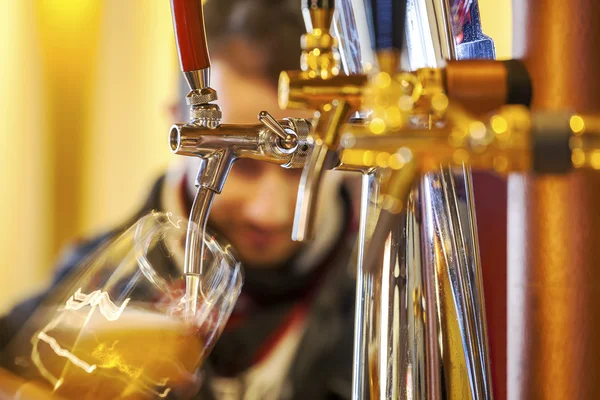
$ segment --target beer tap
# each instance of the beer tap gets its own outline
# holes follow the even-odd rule
[[[387,130],[375,136],[366,124],[347,124],[343,129],[344,135],[341,142],[340,161],[336,169],[386,169],[401,172],[407,167],[407,160],[414,163],[411,167],[431,180],[431,173],[441,173],[441,180],[432,183],[444,184],[444,190],[454,184],[452,174],[445,174],[446,166],[459,167],[466,163],[475,169],[491,170],[504,175],[514,172],[534,172],[538,174],[563,174],[574,168],[599,170],[600,122],[598,116],[563,113],[529,112],[524,106],[503,106],[487,118],[477,117],[459,105],[445,99],[443,109],[434,110],[447,121],[443,127],[425,128],[404,127],[395,131]],[[414,380],[411,389],[414,398],[492,398],[489,366],[485,360],[485,331],[476,315],[483,302],[483,294],[472,288],[477,285],[477,274],[459,272],[451,265],[438,262],[435,269],[424,269],[420,273],[410,269],[408,263],[394,279],[412,282],[411,274],[431,283],[433,275],[437,278],[436,285],[420,285],[407,293],[420,296],[409,300],[416,308],[408,307],[400,308],[414,314],[415,322],[432,321],[421,328],[428,334],[416,335],[403,343],[414,347],[407,350],[390,343],[382,353],[383,364],[377,368],[368,363],[372,395],[379,393],[380,398],[397,398],[394,385],[403,381],[405,371],[398,375],[396,367],[402,372],[403,357],[389,355],[406,353],[408,358],[424,354],[426,358],[411,362],[411,368],[424,373],[424,380]],[[445,212],[444,205],[413,196],[407,203],[407,190],[411,180],[395,180],[400,184],[382,191],[384,195],[381,214],[371,240],[364,265],[365,273],[374,273],[382,264],[376,258],[381,251],[373,247],[382,244],[391,230],[392,234],[386,243],[386,255],[390,249],[399,258],[408,257],[410,245],[402,243],[390,224],[398,223],[400,213],[422,202],[419,217],[425,227],[431,217],[426,207],[435,207],[434,214],[438,219]],[[433,257],[456,256],[448,247],[458,246],[459,257],[468,257],[478,249],[470,247],[465,238],[457,244],[450,244],[454,238],[449,232],[439,230]],[[435,324],[442,318],[449,324],[451,307],[457,307],[458,329],[471,329],[471,334],[464,334],[463,349],[456,337],[458,330],[452,331]],[[460,289],[454,293],[458,305],[437,304],[440,295],[448,295],[453,284]],[[377,328],[377,319],[368,313],[370,328],[392,338],[397,330]],[[468,379],[451,368],[463,363],[462,351],[471,375]],[[435,185],[420,183],[421,197],[433,196]],[[385,321],[400,320],[399,332],[404,332],[403,317],[390,318]],[[417,340],[430,339],[421,353]],[[383,312],[389,313],[395,302],[382,305]],[[421,248],[427,246],[426,233],[421,239]],[[435,350],[439,343],[444,343],[443,353]],[[454,344],[449,346],[446,334],[453,337]],[[456,282],[451,282],[446,274],[456,277]],[[464,298],[465,303],[459,313],[458,308]],[[404,256],[401,249],[404,244],[407,252]],[[436,229],[437,221],[428,228]],[[383,348],[381,342],[374,353]],[[394,121],[383,120],[386,126]],[[409,325],[409,332],[418,328]],[[456,191],[450,190],[451,196],[456,196]],[[426,252],[421,257],[432,257]],[[450,393],[447,384],[454,388]],[[447,312],[436,315],[445,308]],[[406,340],[400,335],[397,340]],[[355,360],[356,367],[361,360]]]
[[[279,83],[279,102],[281,108],[295,108],[316,110],[309,139],[313,147],[311,154],[304,168],[299,187],[292,237],[296,241],[311,240],[314,235],[314,218],[319,186],[325,170],[333,168],[337,161],[336,151],[339,146],[340,128],[352,114],[360,109],[367,80],[366,75],[346,75],[342,73],[336,39],[329,34],[334,14],[334,0],[303,0],[302,7],[307,33],[301,37],[302,54],[300,71],[285,71],[281,73]]]
[[[190,228],[187,233],[184,267],[186,278],[186,315],[193,317],[200,288],[200,277],[203,272],[204,251],[203,240],[211,206],[215,195],[221,193],[232,165],[238,158],[249,158],[274,163],[286,168],[298,168],[304,166],[310,147],[306,139],[310,125],[309,120],[290,118],[278,121],[265,110],[258,115],[259,124],[237,125],[220,123],[222,115],[219,106],[213,103],[217,98],[217,92],[210,87],[210,62],[205,34],[202,2],[198,0],[171,0],[173,21],[181,68],[191,90],[185,99],[190,107],[190,122],[175,125],[170,129],[169,142],[171,151],[176,154],[199,157],[200,165],[195,184],[198,189],[190,213]]]

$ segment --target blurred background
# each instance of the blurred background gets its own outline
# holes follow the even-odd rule
[[[168,0],[0,0],[0,188],[0,220],[3,224],[0,234],[0,313],[4,313],[15,303],[47,285],[52,275],[54,262],[66,244],[110,228],[132,215],[145,197],[152,183],[174,158],[168,150],[167,137],[169,126],[174,122],[169,110],[177,103],[179,75]],[[479,0],[483,30],[495,41],[497,57],[503,59],[511,56],[511,0]]]

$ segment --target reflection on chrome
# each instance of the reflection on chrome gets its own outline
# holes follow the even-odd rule
[[[446,398],[459,399],[492,399],[492,392],[484,297],[473,198],[473,190],[470,170],[465,167],[460,171],[453,171],[449,168],[442,168],[439,173],[432,173],[425,176],[421,184],[422,241],[421,245],[426,289],[432,291],[425,300],[434,301],[435,307],[428,307],[427,315],[433,323],[427,324],[428,334],[438,340],[427,340],[426,355],[430,358],[428,366],[436,370],[430,371],[431,380],[427,380],[439,394],[446,393]]]
[[[409,197],[406,211],[399,215],[384,212],[360,219],[364,237],[360,244],[364,247],[372,238],[366,259],[379,259],[376,268],[365,270],[360,259],[358,265],[355,355],[353,394],[355,400],[366,398],[366,388],[370,388],[371,399],[418,399],[422,400],[461,399],[493,399],[492,391],[485,311],[470,168],[455,170],[443,165],[438,170],[425,175]],[[455,43],[450,29],[449,2],[440,0],[409,0],[407,12],[406,37],[407,44],[406,59],[410,69],[444,66],[446,59],[456,59]],[[376,221],[378,226],[392,226],[387,237],[371,235],[374,230],[367,230],[366,225]],[[415,124],[431,128],[431,120],[415,118]],[[385,241],[383,252],[376,250]],[[363,191],[368,195],[366,181]]]
[[[353,371],[352,399],[366,399],[370,383],[368,369],[369,371],[368,356],[371,326],[371,309],[373,302],[373,279],[371,271],[367,271],[364,265],[366,249],[372,237],[379,214],[379,207],[376,200],[379,196],[379,171],[375,171],[363,175],[362,180],[360,220],[360,227],[357,248],[357,266],[355,312],[354,344],[353,355],[354,362]]]
[[[363,270],[359,278],[362,283],[362,303],[364,320],[360,332],[364,332],[367,340],[354,351],[363,358],[356,358],[367,366],[369,373],[355,377],[355,398],[364,398],[365,387],[370,387],[370,399],[492,399],[492,392],[483,293],[473,201],[471,175],[467,167],[457,171],[442,166],[439,171],[425,175],[409,197],[406,211],[401,214],[381,212],[377,223],[392,226],[376,268]]]

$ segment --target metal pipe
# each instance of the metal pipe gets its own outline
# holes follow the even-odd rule
[[[370,306],[373,300],[373,279],[365,270],[364,266],[365,252],[373,232],[379,213],[378,203],[372,200],[378,199],[379,191],[379,179],[377,169],[363,174],[362,179],[360,216],[360,227],[357,245],[358,249],[357,256],[357,279],[356,286],[354,342],[353,357],[354,362],[352,395],[352,399],[364,399],[368,397],[370,384],[368,370],[368,334],[370,326]]]
[[[492,392],[485,312],[475,221],[470,169],[456,171],[444,166],[439,171],[427,174],[416,189],[410,193],[408,206],[402,214],[381,211],[359,277],[357,306],[359,301],[370,301],[361,309],[357,308],[357,317],[370,322],[370,329],[362,328],[362,333],[367,335],[368,343],[355,343],[355,356],[361,349],[363,359],[356,360],[354,375],[356,391],[365,380],[363,368],[368,366],[371,398],[388,399],[489,399],[493,398]],[[440,29],[437,49],[445,48],[448,54],[454,54],[454,42],[449,27],[450,19],[445,17],[447,9],[437,19]],[[428,132],[428,124],[415,126]],[[427,32],[412,32],[413,36],[423,36]],[[441,1],[442,9],[448,2]],[[435,65],[438,59],[429,61]]]
[[[597,378],[600,367],[600,341],[596,340],[600,327],[600,247],[598,243],[600,228],[600,175],[596,172],[577,171],[564,175],[510,175],[508,191],[508,372],[508,399],[529,399],[600,398],[600,382]],[[533,81],[533,110],[599,112],[600,108],[600,51],[599,2],[590,0],[558,0],[513,1],[514,55],[524,60]]]
[[[421,240],[425,311],[427,323],[426,328],[426,345],[428,398],[451,399],[492,399],[490,368],[487,345],[484,302],[472,200],[470,173],[465,167],[461,174],[444,166],[439,172],[426,174],[420,185]]]

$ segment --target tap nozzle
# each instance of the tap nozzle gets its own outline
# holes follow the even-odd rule
[[[323,106],[315,126],[312,147],[312,151],[303,171],[300,182],[296,206],[292,235],[292,239],[296,241],[312,240],[314,236],[314,223],[318,199],[319,187],[325,170],[330,169],[337,163],[336,150],[339,145],[339,132],[342,125],[349,117],[352,110],[347,101],[337,100]]]

